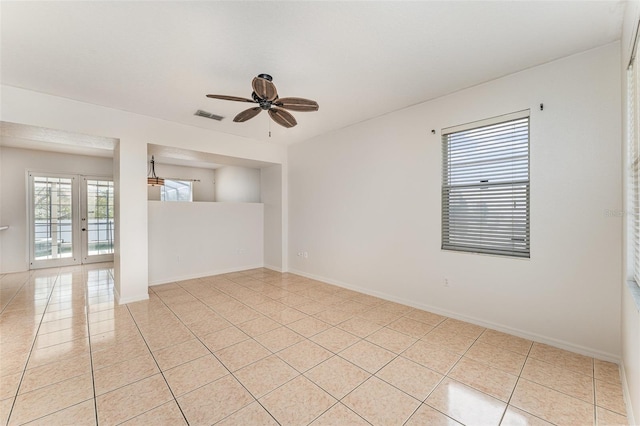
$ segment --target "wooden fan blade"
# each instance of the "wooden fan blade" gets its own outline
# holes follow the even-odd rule
[[[293,116],[285,110],[273,107],[267,111],[271,118],[277,123],[284,127],[289,128],[296,126],[297,122]]]
[[[278,96],[276,88],[274,84],[270,81],[266,79],[259,77],[255,77],[252,82],[252,87],[255,93],[261,98],[266,100],[271,101],[275,100]]]
[[[245,98],[232,96],[222,95],[208,94],[207,97],[210,98],[233,101],[246,102],[256,103],[254,100]]]
[[[273,104],[279,107],[294,111],[309,112],[314,111],[318,111],[319,107],[318,103],[312,100],[301,98],[291,97],[276,99],[278,100]]]
[[[235,122],[244,122],[256,116],[262,109],[261,107],[255,107],[243,111],[238,114],[233,120]]]

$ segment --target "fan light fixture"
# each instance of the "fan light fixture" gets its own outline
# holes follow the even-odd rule
[[[164,181],[166,181],[162,178],[157,177],[155,171],[155,165],[154,156],[152,156],[152,158],[150,162],[150,176],[148,176],[147,181],[148,185],[151,186],[164,186]]]

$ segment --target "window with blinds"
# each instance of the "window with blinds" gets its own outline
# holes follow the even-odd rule
[[[442,138],[442,249],[529,258],[530,256],[529,110],[442,130]]]

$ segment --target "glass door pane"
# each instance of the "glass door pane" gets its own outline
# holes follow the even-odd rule
[[[39,176],[30,174],[31,188],[31,212],[32,218],[31,263],[32,267],[51,267],[76,263],[74,236],[74,178],[58,176]]]
[[[83,197],[82,231],[83,235],[83,263],[92,262],[112,261],[114,248],[114,188],[113,181],[102,179],[95,179],[88,177],[84,178]]]

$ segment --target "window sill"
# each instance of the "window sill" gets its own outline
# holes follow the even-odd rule
[[[640,287],[636,282],[632,280],[628,280],[627,282],[627,286],[635,302],[636,308],[639,312],[640,310]]]

